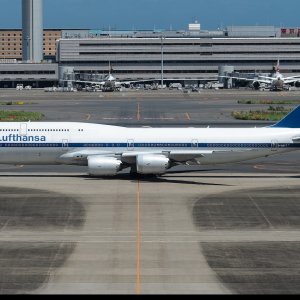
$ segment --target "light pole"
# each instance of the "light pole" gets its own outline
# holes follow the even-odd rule
[[[164,83],[164,46],[163,41],[164,37],[162,35],[161,37],[161,89],[163,89]]]

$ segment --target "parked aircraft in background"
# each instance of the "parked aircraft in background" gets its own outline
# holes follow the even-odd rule
[[[83,84],[88,85],[92,87],[96,87],[97,91],[99,88],[99,90],[111,92],[119,90],[122,86],[129,86],[132,84],[147,82],[150,80],[146,80],[126,81],[119,81],[112,75],[113,71],[111,64],[109,62],[109,73],[101,80],[94,80],[96,81],[90,80],[74,80],[73,82],[76,84]]]
[[[289,89],[289,85],[293,83],[300,83],[300,75],[293,76],[289,77],[284,77],[284,75],[280,73],[280,62],[278,59],[277,65],[273,70],[272,74],[270,76],[266,76],[258,75],[258,77],[253,79],[240,77],[230,76],[220,76],[220,77],[239,80],[246,81],[250,81],[254,89],[259,89],[262,85],[267,86],[272,90],[279,91],[283,90],[287,90]]]
[[[300,105],[285,118],[273,126],[262,128],[150,128],[128,128],[94,124],[45,122],[37,123],[33,122],[25,123],[0,123],[0,164],[31,165],[57,165],[61,164],[87,166],[88,173],[93,176],[114,176],[124,169],[130,168],[132,173],[158,175],[166,173],[172,167],[178,165],[194,165],[198,166],[240,162],[257,158],[299,150],[300,146]]]
[[[149,80],[128,81],[117,81],[115,77],[110,73],[107,75],[106,75],[102,81],[91,81],[77,80],[73,81],[77,84],[88,84],[92,86],[96,86],[100,89],[104,91],[114,91],[118,90],[123,86],[128,86],[132,84],[140,83],[144,82],[148,82]]]
[[[134,85],[143,84],[147,83],[152,82],[153,89],[157,89],[158,87],[162,88],[166,88],[166,82],[194,82],[198,80],[196,79],[175,78],[171,79],[169,78],[162,80],[162,78],[156,79],[151,79],[129,80],[119,81],[112,75],[113,71],[111,65],[109,65],[109,72],[103,79],[98,81],[86,80],[73,80],[73,83],[81,85],[82,84],[88,85],[96,88],[96,90],[109,91],[113,91],[120,90],[121,87],[128,87]],[[205,78],[207,79],[201,78],[202,81],[208,81],[212,84],[218,81],[217,75],[216,77]],[[71,80],[65,80],[69,82]],[[163,85],[161,84],[163,80]]]

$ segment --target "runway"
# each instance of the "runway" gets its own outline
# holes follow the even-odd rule
[[[299,152],[237,164],[215,166],[188,170],[180,167],[160,177],[132,177],[126,172],[115,178],[88,178],[85,167],[51,166],[0,166],[0,294],[241,294],[296,294],[300,292],[300,247]],[[240,93],[224,94],[224,100],[218,99],[222,92],[207,94],[208,100],[203,100],[201,95],[186,97],[159,96],[153,99],[148,95],[138,99],[122,99],[120,95],[94,99],[95,95],[88,95],[81,100],[77,94],[60,95],[61,99],[52,99],[53,95],[44,96],[41,92],[35,92],[24,100],[35,103],[13,108],[39,111],[43,112],[48,120],[84,121],[101,123],[107,117],[106,124],[136,126],[187,126],[191,121],[192,126],[258,126],[262,124],[234,121],[230,115],[231,109],[250,109],[235,102],[240,97],[247,98],[252,95]],[[6,97],[1,91],[0,99],[16,98],[20,95],[8,90]],[[270,93],[262,97],[281,97],[277,94]],[[286,93],[296,101],[299,95]]]

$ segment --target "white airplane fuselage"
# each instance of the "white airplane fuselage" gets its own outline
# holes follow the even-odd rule
[[[201,164],[214,164],[238,162],[286,152],[298,150],[300,145],[292,141],[300,136],[300,129],[278,128],[146,128],[129,128],[94,124],[76,123],[0,123],[0,164],[42,165],[70,164],[87,165],[87,158],[96,155],[120,158],[131,164],[132,157],[145,154],[162,154],[167,156],[170,152],[174,151],[182,157],[182,161],[187,161],[189,156],[195,152],[202,151],[201,159],[195,161]],[[187,159],[183,159],[186,152]]]

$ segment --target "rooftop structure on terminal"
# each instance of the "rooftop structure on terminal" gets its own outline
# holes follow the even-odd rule
[[[189,24],[188,29],[176,30],[157,29],[145,30],[120,30],[104,29],[82,30],[63,30],[62,38],[99,38],[103,37],[130,38],[155,38],[159,37],[178,38],[203,38],[226,37],[230,38],[243,37],[241,38],[250,37],[281,37],[282,29],[274,26],[229,26],[224,29],[206,30],[201,29],[201,25],[198,23]],[[292,32],[298,32],[298,29],[293,28]],[[285,31],[285,36],[289,36],[288,34],[289,30]]]

